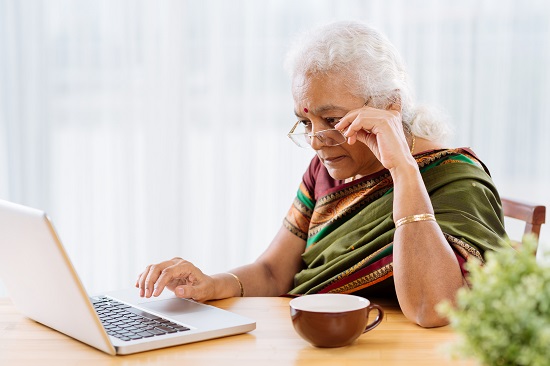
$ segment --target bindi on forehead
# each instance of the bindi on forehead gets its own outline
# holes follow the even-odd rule
[[[305,113],[308,113],[310,111],[306,108],[303,109]]]

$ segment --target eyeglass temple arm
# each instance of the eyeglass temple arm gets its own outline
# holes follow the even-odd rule
[[[293,133],[297,127],[300,122],[301,121],[297,121],[288,134],[289,135]]]

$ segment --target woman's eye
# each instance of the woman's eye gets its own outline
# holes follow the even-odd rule
[[[330,118],[325,118],[326,123],[332,127],[338,123],[342,117],[328,117]]]

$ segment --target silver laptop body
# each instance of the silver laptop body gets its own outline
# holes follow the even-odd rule
[[[26,316],[38,322],[109,354],[128,354],[237,334],[253,331],[256,326],[254,320],[208,305],[177,298],[168,291],[156,298],[146,299],[139,297],[135,288],[103,294],[107,298],[116,300],[125,306],[130,305],[149,314],[163,318],[188,330],[133,340],[124,341],[108,334],[101,322],[92,302],[100,297],[94,296],[90,298],[80,280],[49,218],[43,211],[0,200],[0,279],[7,289],[10,297],[17,309]]]

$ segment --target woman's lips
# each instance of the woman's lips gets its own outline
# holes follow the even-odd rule
[[[329,164],[334,164],[338,163],[344,159],[345,159],[346,156],[344,155],[340,156],[332,157],[327,157],[323,158],[324,163]]]

